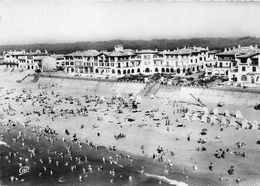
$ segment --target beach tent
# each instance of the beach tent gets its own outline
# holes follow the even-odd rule
[[[215,115],[219,115],[219,112],[217,108],[214,108],[213,111],[214,116]]]
[[[229,121],[228,127],[229,126],[233,126],[237,127],[238,124],[237,123],[235,119],[235,118],[232,117]]]
[[[229,117],[230,115],[229,109],[228,111],[226,108],[225,112],[225,116]]]
[[[248,128],[249,126],[248,120],[244,119],[242,122],[242,128]]]
[[[210,122],[213,123],[217,123],[217,117],[214,115],[210,117]]]
[[[150,99],[153,99],[154,97],[153,93],[152,95],[151,93]]]
[[[208,117],[207,115],[203,115],[201,118],[201,122],[203,123],[207,123]]]
[[[160,113],[161,112],[153,112],[154,116],[154,118],[152,119],[156,120],[160,120],[162,117]]]
[[[237,110],[236,113],[236,118],[241,119],[243,119],[243,116],[240,110]]]
[[[199,120],[198,115],[195,111],[195,113],[193,115],[191,120],[194,121]]]
[[[116,97],[119,98],[121,98],[122,97],[120,93],[118,93]]]
[[[221,124],[225,126],[227,126],[229,122],[228,122],[227,118],[223,116],[221,120]]]
[[[129,100],[133,101],[134,99],[135,101],[135,97],[133,95],[129,97]]]
[[[259,125],[257,121],[255,121],[257,120],[253,121],[252,126],[252,130],[258,130],[259,129]]]
[[[185,113],[184,119],[186,120],[190,120],[190,118],[191,114],[189,113]]]
[[[137,103],[141,103],[142,99],[140,95],[137,95],[136,97],[136,101]]]
[[[105,100],[104,96],[100,96],[100,100],[104,101]]]
[[[203,109],[202,110],[204,115],[208,115],[209,113],[209,111],[207,107],[203,107]]]

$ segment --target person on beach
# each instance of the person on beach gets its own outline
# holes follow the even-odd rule
[[[196,162],[193,166],[193,169],[196,173],[198,171],[198,167]]]
[[[209,170],[212,171],[213,169],[213,165],[211,161],[209,165]]]

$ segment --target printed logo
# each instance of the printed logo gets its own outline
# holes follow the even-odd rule
[[[19,170],[19,176],[21,176],[22,175],[30,172],[30,167],[28,166],[22,166]]]

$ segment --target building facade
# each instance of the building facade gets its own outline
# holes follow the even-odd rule
[[[112,77],[121,77],[127,75],[135,75],[139,74],[150,75],[156,73],[169,73],[179,75],[185,75],[188,73],[193,73],[198,72],[205,69],[205,63],[208,58],[208,49],[206,48],[196,47],[179,49],[172,51],[167,50],[163,51],[151,50],[150,49],[144,50],[139,50],[123,49],[122,45],[117,45],[113,52],[91,50],[71,53],[64,56],[64,71],[71,74],[75,74],[100,75]]]
[[[229,76],[230,81],[239,83],[244,86],[249,85],[260,85],[260,51],[256,51],[254,52],[253,52],[238,56],[237,59],[237,68],[236,68],[231,71],[230,78]]]
[[[4,52],[4,62],[7,68],[16,68],[28,70],[35,70],[39,68],[38,66],[39,60],[40,59],[45,56],[48,56],[48,52],[46,51],[43,52],[39,50],[27,52],[24,50],[17,51],[16,50],[12,51]]]
[[[123,76],[143,74],[146,75],[151,75],[157,73],[163,73],[183,76],[202,71],[204,71],[207,76],[223,76],[228,77],[230,82],[235,83],[239,83],[245,85],[260,85],[259,75],[260,77],[260,50],[257,46],[235,47],[226,49],[222,52],[215,51],[211,51],[207,48],[197,47],[185,47],[180,49],[176,49],[172,51],[168,50],[161,51],[148,49],[140,50],[124,49],[122,45],[117,45],[112,52],[92,50],[80,51],[67,54],[49,55],[47,51],[43,52],[39,50],[27,52],[24,50],[3,52],[3,63],[9,68],[15,68],[31,70],[42,69],[42,60],[49,56],[53,57],[46,61],[50,61],[53,63],[51,68],[62,69],[66,73],[73,75],[81,75],[112,78],[118,78]],[[49,68],[50,64],[46,62]]]

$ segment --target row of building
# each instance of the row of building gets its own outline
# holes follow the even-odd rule
[[[43,70],[50,70],[61,69],[68,74],[79,75],[91,75],[115,78],[121,77],[127,75],[135,75],[139,74],[150,75],[156,73],[167,73],[181,76],[202,71],[205,71],[207,76],[228,76],[230,81],[245,84],[260,84],[259,75],[260,77],[260,66],[259,62],[260,56],[260,50],[257,46],[237,47],[226,49],[222,52],[215,51],[211,51],[207,48],[199,47],[186,47],[172,51],[168,50],[161,51],[155,50],[140,50],[124,49],[122,45],[117,45],[112,52],[95,50],[79,51],[62,55],[52,55],[45,51],[43,52],[39,50],[27,52],[23,50],[21,51],[10,51],[3,54],[5,65],[9,68],[17,67],[18,68],[32,70],[38,69]]]

